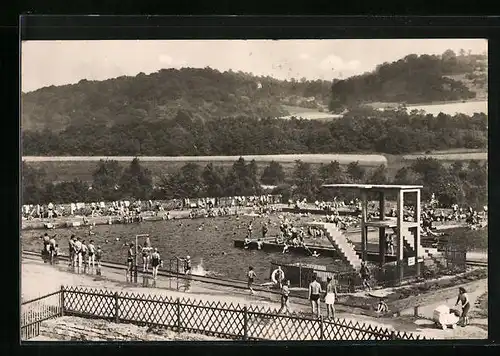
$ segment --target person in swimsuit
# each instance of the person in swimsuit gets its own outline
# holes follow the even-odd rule
[[[49,243],[49,251],[50,263],[53,264],[54,260],[55,251],[56,243],[54,236],[50,238]]]
[[[82,256],[81,252],[82,246],[82,242],[80,241],[80,237],[77,237],[77,239],[75,243],[74,244],[75,251],[74,262],[74,266],[80,268],[81,268],[82,262]]]
[[[56,242],[54,249],[54,263],[57,264],[59,263],[58,259],[59,253],[59,247],[57,243]]]
[[[95,263],[95,250],[94,241],[92,240],[91,239],[87,247],[88,249],[88,263],[90,269],[90,266],[93,270]]]
[[[131,273],[132,273],[134,265],[134,254],[135,256],[134,249],[134,245],[132,242],[129,246],[129,248],[127,254],[127,271]]]
[[[282,289],[283,283],[285,279],[285,274],[280,265],[279,267],[278,265],[276,278],[277,286],[280,289]]]
[[[160,266],[162,261],[161,260],[160,254],[158,252],[157,248],[154,248],[152,255],[151,253],[151,257],[152,271],[153,279],[156,280],[159,266]]]
[[[44,261],[44,263],[47,263],[48,258],[50,255],[50,238],[46,232],[42,237],[43,244],[42,257]]]
[[[101,265],[102,255],[102,251],[100,246],[97,246],[97,248],[95,254],[95,260],[97,264],[96,274],[99,275],[101,275]]]
[[[337,289],[335,280],[331,277],[327,277],[327,282],[326,291],[325,302],[327,310],[327,318],[332,319],[336,318],[335,317],[335,310],[334,305],[335,301],[337,298]]]
[[[384,314],[387,313],[388,309],[388,307],[383,298],[381,298],[378,303],[377,306],[376,312],[380,314]]]
[[[322,289],[320,283],[319,284],[317,275],[314,275],[313,280],[310,284],[309,287],[309,298],[311,305],[312,309],[312,313],[318,315],[316,316],[320,317],[320,294],[322,293]]]
[[[251,294],[255,294],[254,290],[253,290],[252,286],[256,277],[255,271],[254,271],[253,267],[250,266],[248,271],[247,273],[247,277],[248,279],[247,284]]]
[[[469,322],[468,313],[470,308],[470,304],[468,296],[464,287],[459,287],[459,294],[457,299],[456,306],[460,303],[461,303],[462,311],[461,318],[460,316],[459,324],[464,327],[469,324]]]
[[[360,275],[362,279],[362,284],[364,289],[366,289],[366,288],[370,291],[371,291],[371,287],[369,283],[370,277],[370,272],[367,266],[365,261],[362,261],[360,272]]]
[[[84,239],[82,242],[81,253],[81,255],[83,263],[84,270],[85,272],[88,266],[87,263],[88,263],[87,259],[88,251],[88,247]]]
[[[268,227],[267,223],[264,223],[262,227],[262,238],[266,238],[266,236],[268,232]]]
[[[187,258],[185,259],[184,260],[184,272],[187,276],[187,274],[191,274],[191,270],[192,268],[190,256],[189,255],[185,257]]]
[[[289,303],[289,299],[290,289],[289,291],[290,281],[288,280],[283,280],[283,285],[281,289],[281,307],[277,314],[280,314],[285,308],[286,313],[290,313]]]
[[[68,242],[69,256],[69,267],[74,266],[75,250],[74,244],[75,242],[75,235],[71,235],[71,236]]]
[[[151,246],[149,238],[147,238],[141,250],[142,254],[143,264],[143,272],[145,273],[149,271],[149,266],[151,251]]]

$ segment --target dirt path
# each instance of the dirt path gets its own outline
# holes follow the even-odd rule
[[[107,321],[64,316],[56,319],[52,319],[42,323],[40,330],[40,335],[29,340],[31,341],[134,341],[226,341],[224,339],[206,336],[201,334],[181,333],[166,329],[160,329],[123,323],[113,323]]]
[[[191,282],[188,291],[183,291],[184,282],[180,281],[181,290],[176,290],[176,280],[163,277],[158,280],[156,288],[138,286],[125,283],[125,275],[119,271],[103,271],[103,277],[98,277],[88,274],[77,274],[68,271],[68,267],[63,264],[56,266],[51,266],[37,260],[23,259],[22,268],[21,291],[25,301],[57,290],[63,285],[89,287],[150,294],[167,295],[175,298],[180,297],[187,297],[198,300],[211,301],[222,301],[235,304],[256,306],[279,309],[279,296],[262,293],[252,296],[246,291],[223,287]],[[405,313],[399,318],[379,318],[343,312],[341,307],[336,316],[348,320],[371,324],[372,325],[400,331],[408,331],[424,336],[438,339],[457,338],[487,338],[487,319],[472,320],[472,325],[465,328],[451,329],[445,331],[435,328],[427,318],[432,318],[432,312],[437,304],[450,304],[450,300],[444,300],[443,302],[421,307],[420,315],[424,317],[416,318]],[[471,304],[475,303],[475,299],[487,290],[487,282],[478,283],[477,288],[470,291]],[[310,307],[302,302],[292,300],[292,309],[299,312],[310,313]]]

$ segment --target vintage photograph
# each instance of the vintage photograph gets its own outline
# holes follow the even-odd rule
[[[21,43],[21,245],[20,336],[22,344],[34,341],[287,341],[396,340],[420,342],[448,339],[488,339],[488,41],[483,39],[333,39],[329,40],[157,40],[25,41]]]

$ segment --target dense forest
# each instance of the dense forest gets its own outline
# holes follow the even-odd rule
[[[233,163],[232,167],[226,168],[209,163],[205,166],[193,163],[187,163],[177,171],[160,177],[159,184],[154,187],[152,174],[141,166],[140,160],[136,158],[124,169],[115,161],[100,161],[93,175],[93,181],[89,184],[78,180],[54,184],[48,180],[43,170],[34,168],[23,162],[22,173],[22,196],[23,204],[36,204],[103,201],[113,201],[123,199],[162,199],[254,195],[263,193],[261,183],[275,186],[273,193],[282,195],[285,201],[291,198],[306,198],[310,201],[317,199],[331,199],[335,196],[350,198],[346,193],[322,189],[321,185],[327,183],[359,183],[386,184],[390,183],[403,184],[420,184],[424,186],[422,199],[428,200],[433,192],[444,207],[449,207],[452,203],[467,204],[478,208],[487,204],[487,163],[475,161],[467,163],[457,162],[447,167],[437,160],[428,158],[419,159],[410,165],[399,169],[393,180],[389,178],[385,165],[368,170],[355,162],[343,167],[337,161],[315,167],[308,163],[297,161],[292,172],[287,176],[281,164],[272,161],[258,177],[255,160],[249,162],[241,158]]]
[[[412,54],[392,63],[384,63],[378,66],[373,72],[351,77],[345,80],[336,80],[332,85],[332,95],[329,109],[335,111],[340,111],[349,106],[372,102],[391,102],[412,104],[417,103],[426,103],[438,101],[444,101],[465,100],[475,98],[477,93],[470,88],[487,90],[487,55],[479,55],[465,54],[465,50],[457,56],[452,50],[448,50],[441,55],[420,55]],[[461,75],[463,80],[455,80]]]
[[[408,113],[404,107],[387,113],[365,108],[350,111],[343,118],[331,121],[244,117],[202,120],[180,110],[172,120],[160,121],[139,120],[119,122],[110,127],[103,122],[72,124],[58,134],[48,130],[22,132],[23,155],[123,155],[127,156],[230,155],[272,154],[376,152],[394,154],[453,148],[487,148],[488,119],[486,114],[475,114],[471,116],[460,114],[453,116],[442,114],[435,116],[416,111]]]

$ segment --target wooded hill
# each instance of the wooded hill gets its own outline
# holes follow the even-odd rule
[[[179,111],[183,111],[195,120],[199,119],[204,121],[216,118],[237,117],[249,117],[258,118],[275,117],[289,114],[281,105],[296,106],[320,110],[327,109],[328,103],[333,111],[337,111],[366,102],[400,102],[413,103],[469,99],[477,97],[477,90],[487,90],[487,55],[457,54],[449,50],[441,55],[409,55],[395,62],[381,64],[372,72],[342,80],[325,81],[320,80],[311,81],[307,79],[284,81],[268,77],[256,76],[249,73],[228,71],[222,72],[210,68],[198,69],[194,68],[164,69],[148,75],[140,73],[134,77],[127,76],[101,81],[82,80],[75,85],[53,86],[22,94],[22,131],[61,131],[69,127],[77,128],[91,126],[98,128],[137,122],[163,122],[175,118]]]
[[[222,72],[207,67],[203,69],[190,68],[174,69],[164,69],[148,75],[141,73],[134,77],[123,77],[101,81],[93,81],[81,80],[78,84],[46,87],[32,92],[22,94],[22,131],[44,130],[59,131],[71,126],[81,127],[89,125],[98,127],[102,125],[107,127],[134,122],[161,122],[174,118],[180,110],[185,112],[195,119],[205,120],[224,117],[276,117],[289,114],[281,106],[282,104],[301,105],[314,108],[321,103],[328,103],[330,92],[331,82],[318,80],[314,81],[281,81],[269,77],[255,76],[248,73],[227,71]],[[314,98],[314,103],[303,98]]]
[[[464,50],[458,55],[449,49],[441,55],[421,55],[411,54],[397,61],[390,63],[384,63],[376,67],[374,71],[342,80],[334,80],[332,87],[332,96],[329,107],[333,111],[341,111],[350,106],[373,102],[391,102],[412,104],[473,99],[478,97],[478,91],[487,91],[487,54],[465,54]]]

